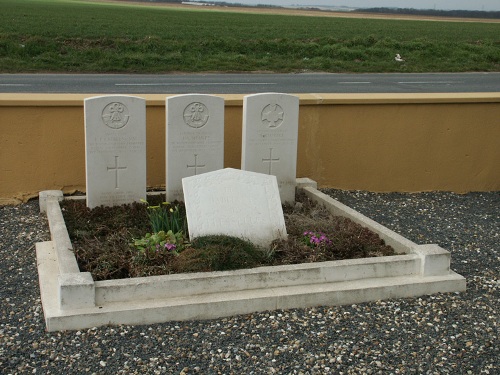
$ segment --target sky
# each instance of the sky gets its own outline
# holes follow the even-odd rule
[[[364,8],[379,7],[387,7],[410,8],[421,9],[470,10],[500,11],[500,0],[210,0],[214,2],[223,1],[252,5],[261,4],[282,6],[298,4],[299,5],[322,6],[326,5],[335,6],[343,6]]]

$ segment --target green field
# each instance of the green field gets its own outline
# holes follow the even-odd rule
[[[318,71],[331,72],[439,72],[500,71],[500,23],[411,21],[275,15],[226,12],[202,9],[183,9],[63,0],[0,0],[0,72],[136,72],[140,73],[222,71],[263,71],[286,72]],[[403,63],[394,62],[395,53],[401,54],[407,60]]]

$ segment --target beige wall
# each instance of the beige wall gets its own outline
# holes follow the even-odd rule
[[[396,191],[414,192],[439,190],[463,193],[470,191],[500,191],[500,93],[470,94],[315,94],[301,95],[297,177],[311,177],[323,187],[381,192]],[[83,99],[94,94],[0,94],[0,204],[16,203],[37,195],[40,190],[59,189],[66,191],[85,191],[85,173]],[[164,186],[165,174],[165,95],[137,95],[147,99],[147,185],[153,187]],[[225,167],[239,168],[241,149],[242,95],[221,95],[225,100]]]

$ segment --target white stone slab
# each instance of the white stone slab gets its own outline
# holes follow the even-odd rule
[[[282,202],[294,202],[295,198],[298,128],[299,98],[292,95],[272,93],[245,95],[243,107],[243,124],[241,169],[276,176]]]
[[[139,97],[125,96],[99,96],[90,98],[84,100],[85,126],[86,174],[87,200],[87,207],[92,208],[102,205],[109,206],[131,203],[146,198],[146,117],[145,100]]]
[[[168,201],[183,200],[182,178],[222,169],[224,161],[224,99],[211,95],[189,94],[170,97],[166,100],[166,119],[167,124],[166,135],[166,196]]]
[[[196,176],[188,177],[182,180],[190,238],[193,239],[200,236],[215,234],[224,234],[247,239],[259,246],[268,247],[274,239],[287,237],[286,230],[276,177],[257,173],[228,168]]]

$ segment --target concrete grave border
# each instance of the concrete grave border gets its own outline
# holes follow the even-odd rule
[[[47,213],[51,236],[51,241],[36,243],[36,250],[41,296],[47,331],[74,330],[89,328],[96,326],[124,324],[128,325],[147,324],[174,321],[217,318],[260,311],[318,306],[352,304],[392,298],[412,297],[443,292],[465,292],[466,279],[450,269],[450,253],[436,245],[418,245],[317,190],[315,182],[307,178],[297,179],[297,187],[303,189],[310,198],[324,205],[334,214],[347,217],[377,233],[401,255],[285,266],[265,267],[232,271],[168,275],[106,281],[94,281],[89,273],[79,271],[59,204],[64,198],[61,191],[44,191],[40,193],[40,210]]]

